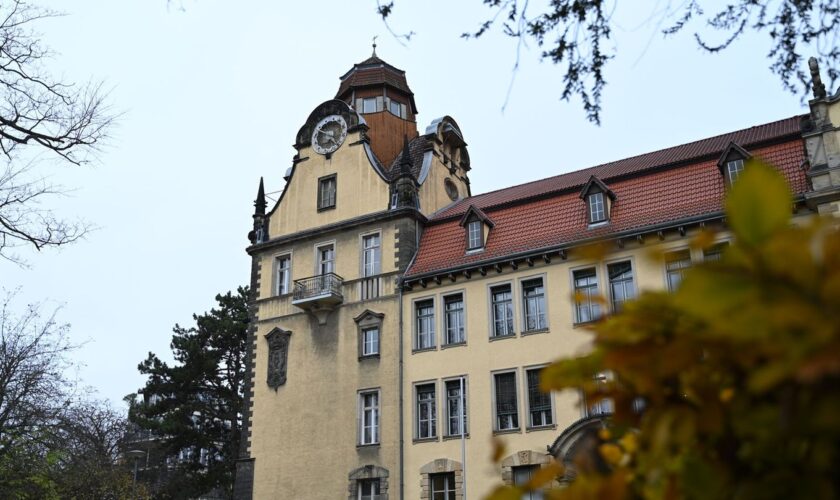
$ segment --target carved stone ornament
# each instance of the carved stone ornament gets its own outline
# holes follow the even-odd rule
[[[292,332],[283,330],[279,328],[273,328],[265,337],[269,345],[268,356],[267,381],[268,386],[276,390],[280,386],[285,384],[287,376],[287,363],[289,343]]]

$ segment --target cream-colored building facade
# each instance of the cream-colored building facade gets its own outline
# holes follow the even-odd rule
[[[419,134],[416,105],[404,73],[374,55],[342,75],[337,97],[316,107],[298,132],[295,157],[280,199],[269,211],[261,181],[248,251],[252,258],[252,381],[246,404],[246,424],[235,489],[237,499],[480,499],[499,484],[524,482],[540,467],[554,459],[570,463],[581,441],[610,415],[609,401],[590,406],[576,391],[547,394],[538,391],[539,370],[553,360],[585,351],[590,341],[587,327],[642,291],[677,287],[685,269],[724,252],[727,238],[722,203],[726,190],[753,156],[777,166],[792,187],[798,217],[840,213],[840,93],[827,94],[813,65],[814,93],[810,113],[474,197],[469,188],[470,161],[462,131],[451,117],[436,118]],[[705,251],[688,248],[693,234],[704,228],[718,229],[718,243]],[[503,441],[508,452],[499,465],[490,461],[492,438]],[[589,249],[594,242],[602,250],[597,260]],[[571,469],[560,483],[574,478]]]

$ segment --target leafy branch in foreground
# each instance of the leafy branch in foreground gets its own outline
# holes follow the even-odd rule
[[[636,498],[657,499],[778,498],[793,499],[836,498],[840,493],[840,478],[835,471],[840,455],[840,323],[836,320],[840,304],[840,232],[826,221],[816,217],[807,225],[791,225],[791,197],[783,178],[773,168],[751,161],[729,195],[726,206],[728,220],[734,239],[721,260],[690,269],[676,293],[645,292],[621,312],[594,327],[594,345],[590,355],[562,360],[545,369],[542,389],[583,388],[587,402],[610,397],[615,409],[611,428],[603,431],[593,452],[606,470],[578,465],[577,478],[568,488],[550,493],[549,498]],[[594,375],[606,371],[612,374],[605,387],[593,382]],[[493,500],[512,498],[511,490],[499,490]],[[701,249],[711,241],[707,234],[695,242]],[[634,411],[634,402],[644,401],[645,411]]]
[[[652,7],[650,22],[656,25],[668,25],[660,31],[664,37],[672,36],[693,26],[699,26],[693,35],[699,47],[707,53],[716,53],[726,49],[749,32],[764,32],[770,40],[767,55],[771,62],[770,70],[779,77],[783,87],[793,93],[799,92],[804,98],[809,91],[810,78],[804,69],[803,50],[814,54],[834,84],[840,76],[840,4],[837,0],[730,0],[721,7],[717,3],[708,14],[703,8],[707,1],[692,0],[674,5],[669,1],[663,6],[658,3]],[[519,41],[534,40],[541,49],[541,57],[565,68],[561,96],[562,100],[579,99],[588,119],[596,124],[600,124],[602,92],[606,84],[604,74],[607,64],[616,54],[616,48],[606,46],[611,37],[613,22],[611,16],[619,0],[553,0],[535,12],[529,12],[530,0],[481,0],[493,13],[472,31],[463,34],[463,38],[479,38],[498,25],[502,33]],[[377,0],[377,11],[384,21],[395,11],[394,1],[383,5]],[[709,41],[716,35],[723,35],[720,42]]]

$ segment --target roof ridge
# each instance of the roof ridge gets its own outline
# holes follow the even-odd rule
[[[584,173],[618,163],[640,158],[646,156],[686,147],[727,136],[744,132],[758,128],[768,127],[788,121],[801,118],[805,114],[799,114],[789,117],[732,131],[673,146],[647,152],[602,163],[592,166],[530,181],[497,189],[479,194],[460,200],[460,205],[469,206],[475,200],[491,195],[535,184],[547,182],[571,175],[584,175]],[[510,203],[512,200],[497,202],[482,208],[486,210]],[[550,189],[538,195],[543,195],[576,187],[576,185],[557,189]],[[598,176],[602,180],[618,177],[625,174],[615,174]],[[667,162],[638,170],[637,172],[642,172],[646,170],[668,164]],[[691,161],[704,155],[693,155],[679,161]],[[448,214],[442,218],[457,217],[461,212]],[[743,144],[753,144],[760,141],[754,141]],[[580,185],[586,184],[585,180]],[[531,198],[526,196],[521,199]],[[782,137],[781,134],[775,137]]]

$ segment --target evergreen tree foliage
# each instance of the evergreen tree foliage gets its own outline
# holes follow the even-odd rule
[[[143,403],[135,402],[130,411],[130,420],[155,435],[165,461],[172,469],[159,477],[144,477],[159,498],[194,498],[212,491],[229,496],[232,488],[239,447],[243,400],[246,384],[245,362],[248,324],[248,289],[241,287],[235,292],[215,296],[219,306],[202,315],[193,315],[195,326],[187,328],[176,325],[170,346],[175,363],[170,365],[151,353],[137,368],[149,378],[141,391]],[[158,470],[166,471],[169,467],[159,464]]]

